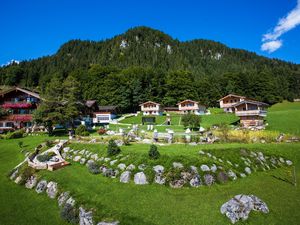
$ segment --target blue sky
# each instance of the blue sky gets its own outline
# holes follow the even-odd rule
[[[71,39],[96,40],[103,40],[124,32],[129,28],[142,25],[158,29],[180,40],[188,40],[200,38],[218,41],[234,48],[240,48],[255,52],[261,55],[278,58],[300,64],[300,26],[298,27],[300,15],[300,7],[296,8],[298,0],[190,0],[178,1],[164,0],[128,0],[124,1],[90,0],[0,0],[0,7],[0,65],[13,59],[18,60],[32,59],[42,56],[54,54],[62,44]],[[290,12],[294,12],[287,21],[279,21],[280,19],[288,16]],[[265,43],[265,51],[260,50]],[[292,27],[290,22],[294,23]],[[291,27],[284,27],[286,25]]]

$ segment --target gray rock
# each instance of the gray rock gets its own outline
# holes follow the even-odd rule
[[[145,172],[139,172],[135,174],[134,177],[134,183],[140,185],[148,184],[146,176],[144,173]]]
[[[251,174],[252,171],[251,170],[248,166],[247,168],[246,166],[245,171],[247,174]]]
[[[75,204],[75,200],[71,197],[67,199],[66,204],[68,204],[72,206],[76,205]]]
[[[164,167],[160,165],[157,165],[153,167],[153,169],[155,172],[156,173],[163,173],[164,171]]]
[[[228,174],[228,175],[232,180],[236,180],[237,179],[237,175],[231,170],[229,170],[227,174]]]
[[[269,211],[267,205],[262,201],[260,199],[253,195],[244,195],[240,194],[242,195],[237,195],[221,206],[220,211],[221,213],[226,215],[234,225],[237,221],[241,219],[244,220],[248,219],[249,214],[251,210],[260,211],[264,213],[268,213]]]
[[[131,171],[135,169],[136,168],[135,165],[131,164],[125,169]]]
[[[108,177],[115,177],[116,175],[115,171],[113,169],[109,168],[107,169],[103,172],[104,177],[105,176]]]
[[[47,188],[47,181],[46,180],[42,180],[39,182],[38,183],[35,189],[35,190],[37,193],[41,193],[44,192]]]
[[[172,181],[169,183],[170,187],[175,188],[179,188],[183,187],[183,186],[185,183],[186,182],[182,179],[178,179],[173,181]]]
[[[88,166],[93,163],[94,163],[96,162],[92,159],[89,159],[86,164]]]
[[[199,154],[204,155],[205,153],[205,152],[201,150],[200,149]]]
[[[85,164],[86,160],[85,158],[81,158],[80,160],[80,164],[83,164],[81,165]]]
[[[63,152],[67,152],[66,153],[70,151],[70,147],[64,147],[63,150]]]
[[[64,205],[69,198],[69,194],[71,193],[68,192],[64,192],[60,194],[58,198],[58,204],[60,207]]]
[[[210,169],[207,165],[203,164],[205,165],[201,165],[200,168],[202,171],[207,172],[205,171],[210,171]]]
[[[291,166],[293,164],[291,160],[286,160],[286,164],[289,166]]]
[[[92,156],[91,154],[91,159],[98,160],[99,156],[98,158],[98,154],[93,154]]]
[[[119,221],[115,221],[113,222],[100,222],[96,224],[98,225],[118,225],[119,223]]]
[[[35,187],[37,183],[37,177],[33,175],[29,177],[26,182],[25,185],[26,188],[31,189]]]
[[[202,181],[201,180],[200,175],[196,174],[197,175],[194,175],[190,181],[190,185],[193,187],[198,187],[202,185]]]
[[[125,170],[126,166],[124,163],[120,163],[117,167],[121,170]]]
[[[121,174],[120,178],[120,182],[125,183],[129,183],[130,179],[131,172],[129,171],[125,171]]]
[[[18,184],[22,181],[22,177],[20,176],[18,176],[15,180],[14,182],[17,184]]]
[[[110,164],[111,166],[115,164],[118,160],[116,159],[111,161],[110,160]]]
[[[11,174],[10,178],[11,180],[15,180],[18,174],[19,170],[17,169]]]
[[[156,174],[154,180],[155,183],[163,185],[164,183],[165,185],[166,179],[160,174]]]
[[[179,169],[183,168],[183,164],[178,162],[173,162],[173,168],[175,168]]]
[[[190,166],[191,172],[196,173],[194,174],[198,174],[198,170],[196,166]]]
[[[84,208],[80,207],[79,208],[79,224],[82,225],[91,225],[95,224],[93,222],[93,215],[92,211],[86,211]]]
[[[85,150],[81,150],[79,153],[79,154],[84,155],[85,154]]]
[[[78,162],[81,158],[81,156],[75,156],[73,160],[73,161]]]
[[[144,171],[146,169],[146,165],[144,164],[140,164],[138,167],[139,170]]]
[[[62,153],[61,155],[63,159],[66,159],[67,157],[67,153]]]
[[[215,173],[217,170],[218,169],[216,165],[214,164],[213,164],[210,169],[211,171]]]
[[[103,161],[107,162],[111,160],[111,158],[107,158],[109,157],[103,159],[105,160]]]
[[[53,199],[54,198],[55,198],[58,192],[58,186],[56,182],[50,181],[47,185],[47,189],[46,191],[48,196]]]
[[[204,177],[204,181],[207,186],[210,186],[214,184],[215,182],[215,178],[210,174],[205,174]]]
[[[244,173],[240,173],[240,177],[245,178],[246,176],[246,174]]]

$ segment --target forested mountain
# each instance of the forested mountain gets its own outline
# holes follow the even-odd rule
[[[235,93],[249,96],[271,104],[286,99],[292,99],[300,96],[300,66],[279,60],[266,58],[244,50],[233,49],[217,42],[206,40],[195,40],[183,42],[176,40],[160,31],[145,27],[138,27],[129,30],[125,33],[100,42],[90,41],[73,40],[63,44],[56,54],[29,61],[24,61],[0,68],[1,85],[17,85],[36,89],[43,92],[47,84],[54,76],[62,80],[68,76],[74,76],[81,84],[82,98],[87,99],[96,99],[103,105],[113,104],[118,105],[122,111],[132,111],[137,109],[139,103],[148,100],[154,100],[169,106],[174,105],[180,100],[187,98],[198,100],[208,105],[213,106],[217,104],[217,99],[228,93]]]

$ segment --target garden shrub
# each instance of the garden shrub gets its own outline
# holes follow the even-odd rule
[[[207,186],[210,186],[214,184],[215,183],[215,179],[213,175],[209,174],[205,174],[204,177],[204,181]]]
[[[77,209],[70,204],[65,204],[64,207],[61,208],[60,214],[63,219],[70,223],[74,224],[78,224],[79,222],[79,217],[78,213],[79,214]]]
[[[121,150],[117,145],[114,140],[110,140],[108,144],[107,151],[107,155],[110,156],[118,155],[121,151]]]
[[[19,130],[12,132],[7,133],[6,138],[7,139],[13,139],[22,138],[24,134],[24,130],[20,129],[22,130]]]
[[[75,134],[81,136],[88,136],[89,134],[89,133],[86,128],[86,126],[82,125],[81,125],[77,127],[75,131]]]
[[[27,166],[22,167],[19,173],[21,176],[21,182],[20,180],[19,184],[24,185],[29,178],[35,173],[35,169],[26,165]]]
[[[52,145],[52,141],[47,139],[44,140],[45,144],[46,147],[51,147]]]
[[[90,173],[94,174],[98,174],[102,171],[100,171],[100,167],[97,163],[93,162],[92,162],[88,164],[88,169]]]
[[[101,128],[96,132],[100,135],[102,135],[106,134],[107,130],[103,128]]]
[[[188,128],[195,129],[196,129],[200,127],[201,117],[197,115],[189,113],[190,114],[186,114],[181,117],[182,124],[183,124],[185,128],[190,127]]]
[[[221,183],[226,183],[227,182],[229,178],[227,174],[226,173],[221,171],[221,172],[218,173],[217,180]]]
[[[152,145],[151,144],[150,149],[148,154],[150,159],[154,159],[154,160],[159,158],[160,156],[160,154],[158,150],[156,145]]]

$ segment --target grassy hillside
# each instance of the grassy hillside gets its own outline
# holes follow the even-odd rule
[[[174,224],[198,224],[230,224],[229,220],[224,216],[220,214],[219,209],[221,205],[235,195],[242,193],[256,195],[266,202],[270,209],[270,213],[265,215],[260,213],[251,213],[246,224],[279,224],[298,225],[300,218],[298,210],[300,206],[300,189],[283,180],[274,178],[274,175],[286,179],[282,174],[290,173],[290,170],[279,169],[263,172],[258,172],[242,179],[222,185],[216,185],[209,187],[173,189],[157,185],[138,186],[131,183],[127,184],[121,184],[116,180],[97,175],[90,174],[85,166],[75,164],[54,172],[42,172],[45,176],[58,182],[63,189],[70,190],[74,197],[82,201],[87,206],[97,208],[101,218],[112,218],[120,220],[124,224],[130,225],[139,224],[152,225],[159,224],[163,225]],[[44,194],[39,196],[32,191],[19,186],[6,179],[5,174],[23,158],[14,140],[0,140],[1,150],[0,161],[1,165],[0,208],[1,214],[0,223],[5,225],[14,224],[30,225],[41,224],[64,224],[59,218],[59,213],[56,200],[50,200]],[[179,161],[183,158],[188,158],[198,154],[199,149],[211,151],[220,154],[232,154],[242,148],[260,150],[267,154],[276,154],[291,159],[296,165],[297,179],[300,180],[300,159],[299,144],[215,144],[217,145],[193,146],[179,145],[165,146],[159,148],[162,155]],[[124,154],[134,154],[138,158],[143,158],[147,153],[149,145],[130,145],[122,148]],[[75,144],[73,148],[80,149],[84,148],[104,154],[105,146],[97,144]],[[35,137],[22,139],[29,150],[43,139]]]
[[[268,111],[267,117],[266,119],[268,124],[267,129],[269,130],[273,130],[280,131],[280,132],[293,134],[300,135],[300,103],[298,102],[290,103],[292,102],[282,102],[284,103],[279,103],[272,106]]]

